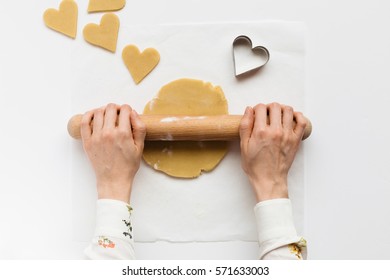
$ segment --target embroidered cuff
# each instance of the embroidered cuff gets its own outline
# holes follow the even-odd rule
[[[130,217],[132,208],[124,202],[116,200],[106,199],[100,199],[97,201],[96,218],[96,223],[95,236],[107,236],[119,238],[127,240],[132,239],[132,229]]]

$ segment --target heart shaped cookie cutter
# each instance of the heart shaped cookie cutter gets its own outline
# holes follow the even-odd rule
[[[253,47],[251,39],[245,35],[240,35],[234,39],[233,44],[233,57],[235,76],[238,77],[244,74],[250,73],[258,70],[266,64],[268,63],[270,56],[269,52],[266,47],[261,46],[257,46]],[[248,54],[248,49],[250,50],[251,54]],[[242,55],[243,51],[245,54],[245,56]]]

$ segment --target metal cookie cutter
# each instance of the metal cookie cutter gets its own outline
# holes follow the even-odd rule
[[[257,46],[253,47],[251,39],[247,36],[241,35],[234,39],[233,44],[233,57],[235,76],[238,77],[244,74],[256,71],[258,70],[268,62],[270,57],[269,51],[263,46]],[[252,54],[248,54],[248,49],[251,49]]]

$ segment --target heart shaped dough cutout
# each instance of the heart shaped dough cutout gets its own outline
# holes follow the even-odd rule
[[[90,0],[89,3],[88,8],[88,12],[90,13],[94,12],[111,11],[116,11],[121,9],[125,6],[126,2],[126,0]]]
[[[122,58],[133,79],[136,84],[138,84],[156,67],[159,62],[160,58],[159,52],[153,48],[147,48],[141,53],[138,48],[134,45],[128,45],[123,49],[122,54]]]
[[[54,30],[72,38],[76,38],[77,28],[77,24],[78,8],[76,3],[72,0],[63,0],[60,4],[58,10],[52,8],[48,9],[44,12],[43,18],[46,25],[50,28]]]
[[[92,23],[86,25],[83,30],[84,39],[91,44],[95,45],[108,50],[115,53],[116,49],[117,41],[119,29],[119,19],[116,15],[112,13],[107,13],[109,14],[104,14],[100,21],[100,25]]]

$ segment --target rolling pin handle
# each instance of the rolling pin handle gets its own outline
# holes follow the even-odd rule
[[[81,139],[81,122],[83,115],[81,114],[77,114],[70,118],[67,125],[67,129],[70,136],[75,139]]]

